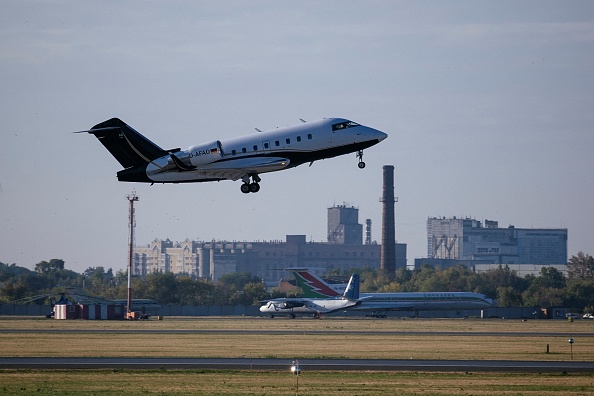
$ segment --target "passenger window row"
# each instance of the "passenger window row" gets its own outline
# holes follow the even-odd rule
[[[297,143],[302,141],[302,137],[297,135],[296,139]],[[270,148],[268,143],[266,141],[264,144],[264,149],[267,149],[266,150]],[[280,141],[276,140],[274,143],[276,147],[280,147]],[[312,140],[313,138],[312,134],[307,134],[307,138],[308,140]],[[285,140],[286,144],[291,144],[291,140],[290,138],[286,138]],[[235,149],[230,152],[233,156],[237,155],[237,149],[236,151]],[[242,153],[247,153],[247,148],[243,147],[241,150]],[[253,147],[253,151],[258,151],[258,145],[254,145]]]

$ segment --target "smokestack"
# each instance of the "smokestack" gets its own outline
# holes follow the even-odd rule
[[[382,222],[382,234],[381,251],[380,268],[389,273],[394,273],[396,269],[396,259],[395,222],[395,210],[394,183],[394,165],[385,165],[383,168],[383,195],[380,201],[383,203]]]

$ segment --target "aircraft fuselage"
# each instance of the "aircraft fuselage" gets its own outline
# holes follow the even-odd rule
[[[366,166],[362,160],[363,150],[378,143],[387,137],[385,133],[342,118],[327,118],[230,139],[212,141],[182,149],[163,150],[119,119],[113,118],[97,125],[87,132],[95,135],[120,163],[125,168],[117,173],[118,181],[157,183],[180,183],[243,179],[242,192],[257,192],[259,188],[259,174],[287,169],[323,159],[356,152],[359,159],[359,169]]]

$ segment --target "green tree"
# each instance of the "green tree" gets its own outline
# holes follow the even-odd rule
[[[238,291],[236,287],[233,285],[230,286],[224,283],[217,282],[214,287],[214,292],[210,297],[207,303],[215,305],[224,305],[229,304],[232,299]]]
[[[497,301],[499,306],[503,307],[507,307],[522,306],[522,296],[521,292],[510,286],[498,286],[497,289]]]
[[[199,283],[192,280],[190,276],[185,275],[177,277],[177,288],[179,304],[184,305],[199,305]]]
[[[521,295],[525,306],[548,307],[563,305],[565,294],[565,290],[551,287],[540,287],[532,285]]]
[[[566,280],[564,276],[560,271],[553,267],[542,267],[539,275],[536,279],[537,286],[542,287],[549,288],[553,288],[560,289],[565,288],[566,284]]]
[[[262,282],[256,283],[249,283],[245,285],[243,289],[242,298],[240,304],[249,305],[260,305],[260,301],[266,299],[268,295],[266,288]]]
[[[535,306],[546,307],[564,305],[566,289],[565,288],[566,282],[562,273],[553,267],[543,267],[538,277],[531,275],[525,278],[531,282],[526,290],[522,293],[523,303],[527,306]]]
[[[566,305],[571,309],[575,311],[585,310],[591,312],[591,308],[594,304],[594,279],[590,279],[570,282],[566,290]]]
[[[485,272],[479,279],[480,284],[476,290],[486,295],[491,297],[499,295],[499,288],[506,288],[509,294],[519,296],[526,290],[530,283],[527,279],[519,277],[516,271],[510,269],[509,265],[500,265],[496,268]],[[518,304],[510,305],[505,306],[516,306],[521,305],[521,299],[513,299],[518,302]]]
[[[178,283],[175,275],[171,272],[161,273],[158,272],[147,275],[145,282],[145,286],[143,298],[151,298],[156,300],[161,304],[179,304]]]
[[[41,261],[41,262],[35,265],[35,271],[40,274],[45,275],[57,272],[64,269],[65,264],[63,260],[59,259],[51,259],[50,262],[45,261]]]
[[[23,267],[18,266],[14,263],[9,265],[0,262],[0,282],[3,282],[7,280],[12,278],[16,278],[22,276],[26,274],[30,274],[32,272],[28,269]]]
[[[405,286],[404,291],[408,292],[423,291],[439,291],[436,289],[432,289],[436,283],[434,279],[433,280],[436,270],[436,269],[430,265],[424,264],[419,268],[415,268],[412,272],[410,280]]]
[[[261,283],[262,279],[256,276],[254,276],[248,272],[234,272],[236,273],[231,273],[221,276],[218,280],[219,283],[229,286],[234,286],[237,290],[241,290],[249,283]]]
[[[7,302],[12,302],[39,294],[39,291],[31,289],[32,282],[29,282],[30,277],[29,275],[25,275],[20,277],[11,279],[3,283],[0,289],[0,300]]]
[[[567,264],[568,279],[571,281],[577,281],[589,279],[594,279],[594,259],[591,255],[583,253],[581,250],[577,255],[573,255],[569,260]]]

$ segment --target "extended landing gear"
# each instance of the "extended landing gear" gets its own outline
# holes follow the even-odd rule
[[[259,183],[261,180],[257,174],[249,174],[251,175],[247,175],[242,178],[243,182],[241,186],[241,192],[245,194],[250,193],[255,193],[259,191],[260,187]],[[250,177],[252,180],[252,182],[250,182]]]
[[[365,168],[366,165],[364,161],[363,163],[363,150],[358,150],[358,151],[356,155],[359,160],[358,167],[361,169]]]

